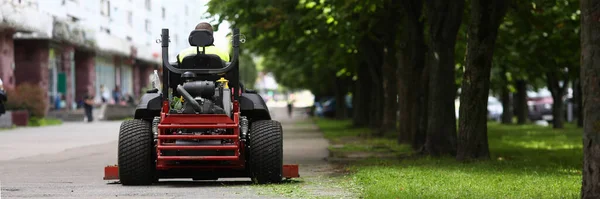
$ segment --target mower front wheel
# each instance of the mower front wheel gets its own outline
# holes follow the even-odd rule
[[[118,146],[118,156],[119,174],[120,182],[124,185],[149,185],[156,181],[155,174],[155,165],[154,161],[155,153],[153,137],[151,129],[151,125],[148,121],[136,119],[137,120],[128,120],[123,122],[120,128]]]
[[[259,184],[276,183],[282,181],[283,159],[283,142],[282,127],[279,122],[271,120],[262,120],[258,121],[252,122],[249,137],[249,165],[251,173],[251,177],[254,182]]]

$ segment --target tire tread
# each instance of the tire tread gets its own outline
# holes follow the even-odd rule
[[[277,183],[282,180],[283,158],[283,142],[282,127],[279,122],[272,120],[261,120],[252,122],[249,140],[250,147],[249,151],[250,153],[249,164],[253,181],[258,184]]]
[[[121,125],[119,134],[118,153],[119,176],[120,180],[123,185],[149,185],[153,183],[155,179],[154,150],[153,136],[151,130],[151,124],[147,121],[137,119],[124,121]]]

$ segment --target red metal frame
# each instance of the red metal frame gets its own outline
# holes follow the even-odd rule
[[[162,106],[161,117],[158,127],[157,146],[157,161],[156,166],[157,170],[180,169],[204,169],[208,170],[221,169],[243,169],[245,165],[244,150],[244,143],[240,141],[239,119],[240,115],[239,104],[236,100],[233,103],[233,117],[231,118],[226,115],[211,114],[207,115],[173,114],[169,114],[169,105],[168,101],[164,101]],[[230,156],[165,156],[161,154],[161,150],[234,150],[236,155]],[[216,128],[231,129],[234,134],[226,135],[167,135],[168,129],[177,129],[182,128],[188,129],[193,128],[204,128],[202,129]],[[179,139],[225,139],[232,140],[234,144],[229,144],[206,146],[196,146],[176,145],[164,141],[177,140]],[[231,161],[230,165],[172,165],[166,164],[170,161],[199,161]],[[119,176],[118,165],[106,166],[104,170],[105,175],[103,180],[118,180]],[[299,177],[298,165],[283,165],[283,172],[282,174],[284,178],[295,178]]]
[[[229,168],[245,168],[243,153],[243,142],[240,141],[239,122],[240,113],[239,112],[239,105],[237,101],[233,101],[233,111],[234,113],[232,118],[224,114],[204,114],[200,115],[188,114],[169,114],[169,102],[164,100],[163,104],[160,122],[158,125],[157,148],[157,160],[156,169],[161,170],[180,168],[213,169],[223,166],[189,165],[184,166],[178,165],[169,165],[167,161],[231,161],[231,165],[225,165]],[[234,156],[165,156],[160,152],[164,150],[231,150],[235,151]],[[196,128],[207,129],[212,129],[216,128],[225,129],[231,129],[234,134],[224,135],[177,135],[169,134],[169,129],[192,129]],[[233,144],[229,144],[209,146],[190,146],[174,145],[167,142],[179,139],[223,139],[232,140]]]

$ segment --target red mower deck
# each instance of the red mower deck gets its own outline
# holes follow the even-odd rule
[[[289,179],[294,178],[299,178],[299,168],[297,164],[290,164],[286,165],[283,165],[283,178]],[[113,165],[111,166],[106,166],[104,169],[104,180],[118,180],[119,176],[118,165]]]

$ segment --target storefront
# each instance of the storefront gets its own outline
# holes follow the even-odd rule
[[[96,92],[95,99],[96,101],[101,102],[102,98],[100,97],[107,97],[108,102],[115,101],[112,98],[112,93],[116,86],[115,78],[116,76],[115,67],[112,58],[97,56],[95,66],[96,81],[95,86],[95,94]],[[101,91],[102,86],[104,89],[104,91]]]
[[[133,89],[133,70],[132,66],[127,64],[123,63],[120,68],[120,83],[121,93],[123,97],[130,95],[134,96]]]

